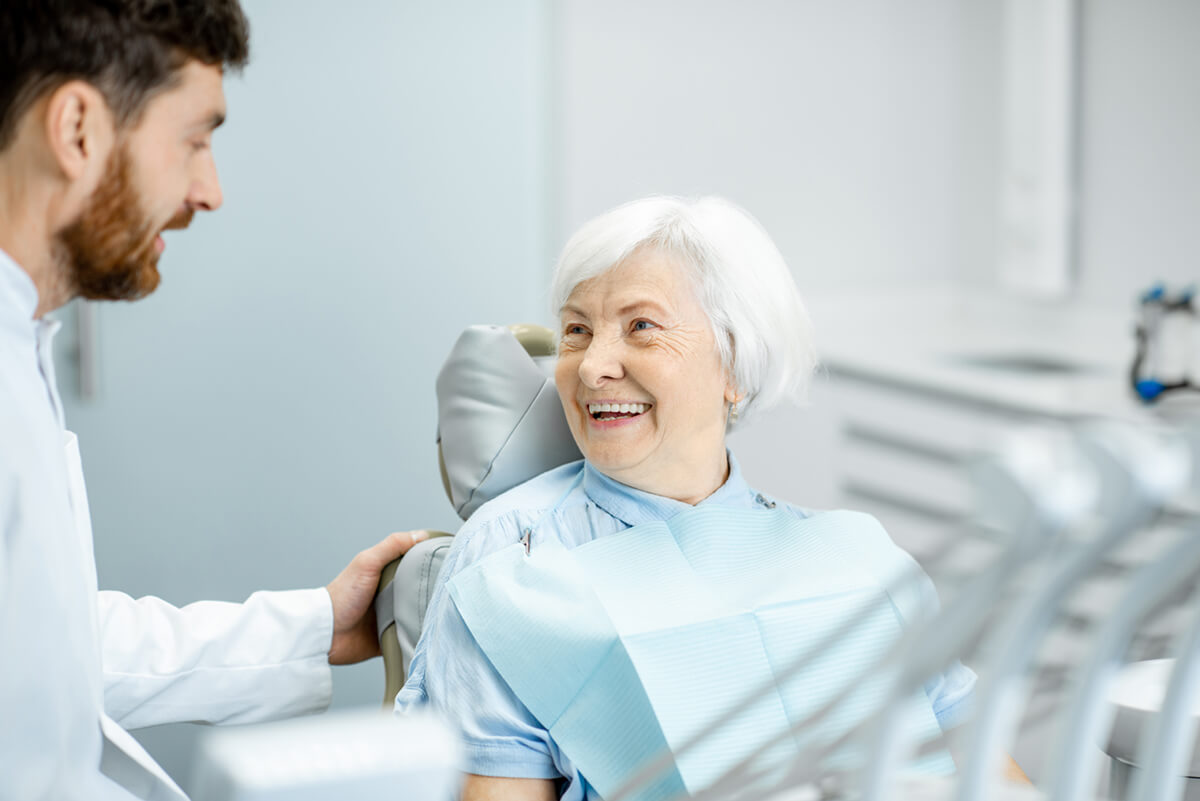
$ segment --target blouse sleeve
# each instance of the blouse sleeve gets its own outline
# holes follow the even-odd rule
[[[517,522],[502,518],[457,534],[430,605],[421,637],[416,647],[409,679],[396,699],[396,710],[402,713],[426,704],[459,730],[464,747],[464,771],[487,776],[557,780],[561,775],[554,761],[554,748],[548,732],[521,703],[484,654],[446,591],[446,582],[464,568],[519,538]]]
[[[941,728],[946,731],[964,723],[969,712],[970,703],[977,678],[974,672],[956,659],[946,671],[936,676],[925,684],[924,688],[930,700],[934,713]]]

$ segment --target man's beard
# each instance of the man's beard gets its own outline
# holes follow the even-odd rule
[[[115,148],[105,168],[103,177],[79,218],[57,234],[57,258],[76,295],[95,300],[133,300],[146,296],[158,286],[161,277],[156,266],[160,254],[154,244],[159,232],[142,211],[140,200],[132,181],[132,164],[127,145],[121,144]],[[190,222],[192,212],[188,210],[176,215],[166,227],[183,228]]]

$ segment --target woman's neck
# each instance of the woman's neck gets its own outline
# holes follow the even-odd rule
[[[697,505],[722,487],[730,476],[730,464],[726,450],[722,447],[719,456],[700,464],[689,464],[667,476],[659,470],[649,477],[617,471],[611,472],[599,470],[609,477],[632,488],[692,505]]]
[[[710,473],[710,478],[705,482],[697,482],[697,490],[671,496],[675,499],[694,506],[698,504],[710,496],[723,486],[728,479],[730,472],[729,464],[726,451],[722,450],[719,462],[715,470]]]

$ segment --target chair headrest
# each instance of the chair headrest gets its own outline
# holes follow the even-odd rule
[[[520,483],[581,456],[568,428],[553,380],[553,338],[548,330],[527,326],[508,328],[490,324],[467,327],[455,344],[437,378],[438,426],[443,483],[457,514],[464,520],[486,502]]]

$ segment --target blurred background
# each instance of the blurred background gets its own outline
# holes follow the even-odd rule
[[[551,322],[546,290],[555,255],[574,228],[615,204],[651,193],[725,195],[758,216],[787,259],[814,315],[824,367],[808,407],[773,411],[737,434],[732,444],[752,482],[795,503],[873,510],[920,560],[957,532],[970,498],[961,466],[972,447],[1013,426],[1106,413],[1142,415],[1127,387],[1136,296],[1156,279],[1179,285],[1197,278],[1200,241],[1200,4],[1179,0],[1088,0],[1064,23],[1053,11],[1070,4],[947,0],[808,2],[789,0],[548,0],[309,3],[243,0],[252,25],[252,64],[226,81],[229,121],[215,137],[226,206],[169,236],[160,290],[144,302],[115,305],[65,309],[59,368],[70,428],[79,434],[89,488],[101,587],[183,603],[202,598],[240,600],[253,591],[324,585],[359,551],[395,529],[458,527],[436,468],[434,378],[456,335],[470,323]],[[195,727],[180,724],[138,732],[140,740],[187,789]],[[382,667],[374,663],[335,670],[335,706],[376,704],[382,693]],[[92,388],[79,384],[81,353],[96,377]],[[1022,763],[1036,776],[1036,747]]]

